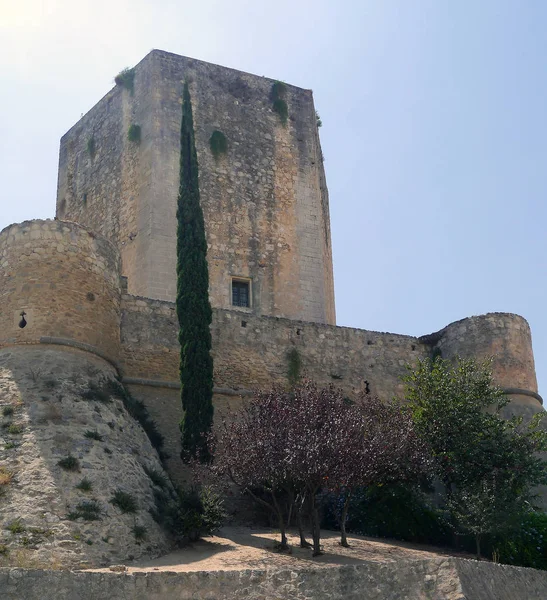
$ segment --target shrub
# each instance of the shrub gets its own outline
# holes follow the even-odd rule
[[[88,492],[92,490],[92,482],[86,477],[84,477],[75,487],[75,488],[85,492]]]
[[[318,128],[322,127],[322,121],[318,112],[317,111],[315,112],[316,116],[316,123]]]
[[[93,499],[94,500],[84,501],[80,502],[75,508],[75,509],[68,513],[67,518],[70,520],[77,520],[79,517],[86,521],[93,521],[100,520],[102,512],[101,508],[97,500]]]
[[[141,139],[141,129],[140,125],[135,124],[131,124],[128,130],[128,134],[127,136],[129,141],[132,142],[136,143],[140,143]]]
[[[68,471],[79,471],[80,467],[79,460],[75,457],[69,454],[68,456],[58,461],[58,465],[62,468]]]
[[[81,397],[86,400],[94,400],[100,402],[105,403],[112,402],[107,390],[107,384],[101,386],[89,380],[87,389],[81,392]]]
[[[6,417],[13,415],[14,411],[14,410],[13,406],[4,406],[2,409],[2,415]]]
[[[124,68],[114,79],[116,85],[123,87],[132,93],[133,95],[134,91],[134,80],[135,72],[134,68]]]
[[[3,544],[0,544],[0,555],[6,556],[9,552],[7,545]]]
[[[103,435],[99,434],[97,430],[86,430],[84,434],[85,439],[86,438],[91,439],[98,441],[103,441]]]
[[[227,140],[225,135],[221,131],[215,130],[212,134],[209,141],[211,151],[215,158],[218,158],[221,154],[225,154],[227,151]]]
[[[0,467],[0,486],[7,485],[11,482],[13,475],[6,467]]]
[[[23,429],[21,425],[13,423],[9,425],[7,429],[9,434],[17,435],[22,433]]]
[[[495,539],[492,544],[493,551],[499,562],[520,566],[533,568],[547,570],[547,514],[534,512],[525,516],[518,532],[509,536]]]
[[[17,446],[18,445],[14,442],[10,441],[6,443],[5,444],[5,448],[6,450],[16,448]]]
[[[135,513],[138,507],[135,499],[132,495],[121,490],[116,490],[113,496],[110,501],[113,505],[120,509],[122,513]]]
[[[200,490],[193,488],[187,491],[181,491],[171,495],[164,490],[154,489],[155,509],[150,510],[152,517],[178,540],[181,544],[187,541],[196,541],[200,536],[211,533],[220,528],[226,517],[222,499],[213,488],[205,487]]]
[[[145,540],[147,535],[147,528],[141,525],[138,525],[136,523],[132,529],[135,539],[136,542],[140,542]]]
[[[155,423],[150,417],[148,411],[143,402],[139,400],[135,400],[122,384],[115,380],[108,380],[105,385],[105,389],[112,395],[122,400],[126,409],[133,418],[141,425],[148,437],[153,447],[159,451],[162,447],[164,442],[164,438],[159,432]]]
[[[143,465],[143,470],[150,479],[153,484],[162,489],[165,489],[167,486],[167,480],[163,474],[158,471],[154,469],[150,469]]]
[[[13,521],[5,528],[8,530],[13,534],[16,534],[25,532],[26,530],[25,526],[22,524],[20,519],[17,519]]]

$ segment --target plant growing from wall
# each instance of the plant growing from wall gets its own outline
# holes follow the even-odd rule
[[[209,141],[211,151],[216,160],[223,154],[227,153],[227,140],[225,134],[218,130],[214,130],[212,134]]]
[[[287,364],[288,362],[287,377],[288,381],[291,387],[294,387],[298,382],[300,378],[301,370],[301,358],[297,348],[293,346],[287,353]]]
[[[128,140],[131,142],[139,144],[141,140],[141,129],[140,125],[135,124],[131,124],[128,130]]]
[[[206,437],[212,426],[213,418],[212,390],[213,386],[213,363],[211,353],[211,338],[210,327],[212,315],[208,292],[209,281],[207,259],[207,248],[203,215],[200,201],[197,154],[195,147],[192,107],[189,89],[186,81],[183,92],[180,165],[180,183],[177,210],[177,292],[176,305],[179,324],[181,397],[183,412],[183,418],[180,425],[182,438],[182,459],[195,458],[206,461],[209,456]]]
[[[288,115],[288,108],[286,100],[287,88],[286,84],[280,81],[276,81],[272,86],[270,94],[273,106],[272,107],[274,111],[278,114],[283,125],[285,125],[287,121]]]
[[[316,119],[316,124],[318,128],[322,127],[322,121],[320,116],[318,112],[319,111],[315,111]]]
[[[133,95],[134,91],[134,84],[135,68],[125,68],[116,76],[114,80],[116,85],[120,86],[126,89]]]
[[[96,144],[94,136],[92,136],[88,138],[86,148],[87,146],[87,151],[90,157],[94,158],[96,151]]]

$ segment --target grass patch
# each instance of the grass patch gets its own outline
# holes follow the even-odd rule
[[[115,84],[124,88],[128,90],[133,96],[134,90],[134,82],[135,72],[134,68],[124,68],[114,79]]]
[[[145,540],[147,535],[147,529],[145,526],[139,525],[135,525],[132,529],[135,539],[136,542],[141,542]]]
[[[129,141],[132,142],[136,143],[140,143],[141,139],[141,129],[140,125],[135,124],[131,124],[128,130],[128,132],[127,136]]]
[[[93,521],[100,520],[101,518],[102,511],[98,501],[93,499],[94,500],[84,501],[80,502],[72,511],[68,513],[67,518],[70,520],[74,520],[81,518],[86,521]]]
[[[8,433],[10,434],[17,435],[22,433],[23,432],[23,428],[20,424],[11,423],[7,428]]]
[[[13,415],[14,411],[14,410],[13,406],[4,406],[2,409],[2,414],[5,418],[6,417]]]
[[[7,556],[9,552],[7,545],[3,544],[0,544],[0,555]]]
[[[143,465],[143,469],[147,476],[149,477],[153,484],[162,489],[167,488],[167,480],[165,476],[158,471],[154,469],[150,469]]]
[[[79,460],[75,457],[69,454],[68,456],[58,461],[58,465],[62,468],[68,471],[79,471],[80,467]]]
[[[17,534],[25,532],[26,530],[25,526],[22,524],[20,519],[17,519],[13,521],[5,528],[13,534]]]
[[[98,441],[103,441],[103,435],[99,434],[97,430],[86,430],[84,434],[84,437],[88,439],[92,439]]]
[[[132,495],[121,490],[116,490],[113,496],[110,501],[113,505],[119,508],[122,513],[135,513],[138,507],[135,499]]]
[[[92,491],[92,482],[86,477],[84,477],[75,487],[75,488],[85,492],[88,492]]]
[[[218,158],[222,155],[226,153],[228,148],[226,136],[221,131],[215,130],[212,134],[209,141],[211,151],[216,160]]]
[[[10,481],[11,483],[13,477],[13,473],[9,471],[6,467],[0,467],[0,486],[4,486],[10,484]]]
[[[5,442],[5,449],[7,450],[16,448],[19,445],[14,442],[10,441],[9,440],[6,444]]]

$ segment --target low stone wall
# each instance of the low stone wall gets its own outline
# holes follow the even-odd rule
[[[0,588],[3,600],[113,600],[129,598],[133,600],[184,600],[197,599],[234,600],[244,598],[251,600],[355,600],[478,600],[544,600],[547,596],[547,572],[452,558],[440,558],[421,561],[400,561],[396,563],[374,563],[317,569],[287,570],[256,570],[177,573],[171,572],[142,572],[127,574],[118,574],[107,572],[79,572],[12,569],[0,569]]]

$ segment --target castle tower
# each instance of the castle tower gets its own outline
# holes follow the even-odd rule
[[[335,324],[335,311],[328,198],[312,92],[284,84],[277,86],[289,111],[286,123],[274,108],[275,81],[154,49],[134,68],[134,79],[109,91],[61,140],[57,209],[57,218],[82,224],[106,237],[118,247],[130,294],[174,302],[176,291],[176,205],[179,181],[179,160],[182,86],[188,80],[193,104],[196,142],[200,173],[200,189],[207,236],[211,304],[217,308],[234,308],[259,315]],[[213,153],[210,143],[213,132],[220,132],[227,142],[226,150]]]

